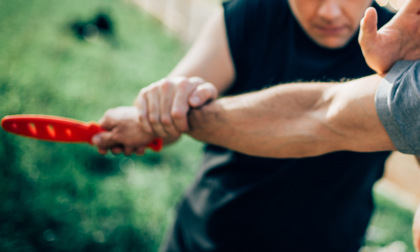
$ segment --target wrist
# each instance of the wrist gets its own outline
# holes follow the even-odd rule
[[[190,128],[188,134],[197,140],[202,141],[209,143],[214,139],[215,134],[221,133],[219,129],[223,123],[224,119],[223,110],[219,100],[217,100],[199,108],[194,108],[189,110],[188,116],[188,120]]]

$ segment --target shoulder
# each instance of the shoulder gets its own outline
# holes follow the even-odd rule
[[[376,92],[375,102],[377,113],[381,122],[398,151],[409,154],[414,154],[420,157],[420,134],[418,130],[420,126],[420,114],[415,112],[420,108],[420,85],[418,84],[420,79],[420,61],[400,61],[395,64],[380,84]]]

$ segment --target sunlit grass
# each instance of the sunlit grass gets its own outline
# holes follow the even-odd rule
[[[0,208],[0,251],[27,251],[49,249],[71,251],[89,250],[144,251],[156,251],[172,216],[172,210],[188,182],[193,178],[195,169],[200,159],[200,144],[186,137],[176,145],[165,149],[159,154],[149,152],[143,157],[100,156],[93,147],[86,145],[70,145],[42,142],[14,136],[0,131],[0,193],[2,197]],[[60,1],[46,0],[30,2],[18,0],[14,1],[0,1],[0,116],[24,113],[60,115],[86,121],[97,121],[107,109],[115,106],[131,104],[140,88],[165,76],[186,50],[159,22],[144,13],[135,5],[121,1]],[[107,13],[113,20],[116,40],[111,43],[100,35],[87,41],[77,39],[69,28],[72,22],[92,19],[99,11]],[[182,156],[177,153],[178,147],[184,150]]]

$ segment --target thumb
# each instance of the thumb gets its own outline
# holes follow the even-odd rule
[[[115,108],[114,108],[106,111],[102,118],[98,122],[101,127],[108,131],[113,129],[115,125],[115,123],[114,116],[117,112]]]
[[[364,46],[368,45],[376,39],[377,33],[377,14],[376,10],[372,7],[369,7],[366,11],[364,16],[361,21],[359,36],[359,42],[363,49]]]
[[[119,143],[115,141],[113,137],[113,133],[108,131],[109,132],[102,132],[93,136],[91,142],[92,140],[92,144],[96,146],[100,149],[107,149],[114,146],[118,144]]]
[[[204,105],[209,101],[216,99],[218,95],[218,91],[214,85],[208,82],[205,83],[200,85],[191,93],[191,94],[189,98],[189,105],[192,107],[199,107]]]

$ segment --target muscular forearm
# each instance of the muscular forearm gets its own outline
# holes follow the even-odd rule
[[[251,155],[280,158],[285,157],[298,157],[315,156],[329,152],[342,150],[365,151],[374,151],[394,149],[376,114],[374,101],[375,89],[380,80],[377,76],[360,79],[347,84],[334,85],[330,84],[297,84],[281,85],[258,92],[220,99],[198,110],[192,110],[189,116],[189,120],[192,128],[190,135],[199,140],[228,148]]]
[[[322,110],[322,90],[327,90],[329,85],[323,85],[319,89],[306,85],[293,84],[280,86],[253,93],[220,99],[199,110],[193,110],[190,114],[190,121],[192,129],[191,136],[205,142],[222,146],[251,155],[275,157],[289,157],[310,155],[306,147],[312,146],[315,137],[319,138],[319,134],[314,134],[321,119],[315,111]]]

